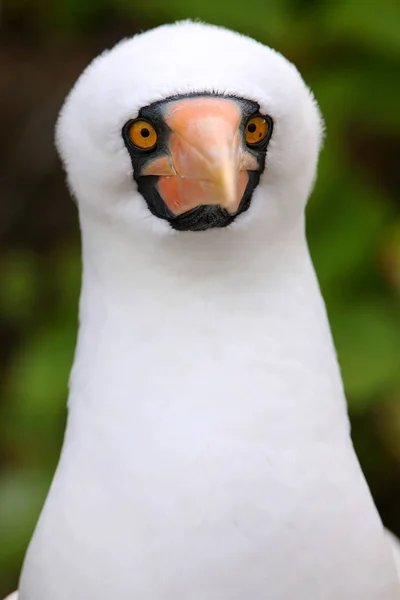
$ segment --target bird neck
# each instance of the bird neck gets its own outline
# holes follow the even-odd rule
[[[221,245],[218,235],[175,236],[171,242],[124,239],[105,225],[102,231],[83,224],[84,270],[79,341],[71,382],[70,411],[60,463],[31,550],[23,589],[28,589],[33,574],[41,573],[36,598],[45,597],[41,581],[50,581],[53,590],[59,589],[59,573],[78,573],[64,582],[68,597],[75,597],[104,571],[111,596],[126,597],[135,589],[142,598],[187,598],[195,588],[202,592],[195,597],[263,597],[266,580],[273,598],[348,598],[396,598],[396,577],[379,521],[351,445],[341,383],[322,302],[300,226],[268,252],[264,240],[231,230]],[[318,577],[309,577],[318,565]]]
[[[298,431],[304,426],[304,435],[314,425],[331,436],[338,422],[340,432],[349,434],[341,381],[324,306],[309,256],[302,221],[270,243],[260,231],[234,229],[178,234],[166,237],[139,235],[134,240],[104,223],[82,222],[84,271],[80,311],[81,328],[71,383],[70,410],[84,410],[123,427],[145,411],[164,411],[172,406],[185,412],[190,404],[210,415],[213,411],[222,414],[234,405],[238,420],[250,410],[256,414],[261,405],[268,405],[275,425]]]

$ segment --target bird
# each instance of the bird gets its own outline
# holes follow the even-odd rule
[[[236,32],[199,22],[184,21],[155,28],[122,41],[95,59],[83,72],[64,103],[56,128],[56,142],[78,210],[81,230],[83,270],[77,345],[69,384],[68,419],[59,464],[24,561],[19,586],[19,600],[93,600],[136,598],[143,600],[338,600],[394,600],[400,598],[400,585],[391,542],[382,524],[353,447],[343,384],[324,303],[306,241],[305,207],[314,185],[325,126],[316,101],[296,67],[275,50]]]

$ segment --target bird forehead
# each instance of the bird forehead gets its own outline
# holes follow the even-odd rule
[[[171,101],[166,104],[163,111],[164,118],[169,126],[174,129],[178,128],[182,122],[190,123],[194,134],[197,128],[202,127],[202,123],[209,119],[231,122],[234,126],[238,126],[242,117],[241,111],[237,102],[229,98],[206,96],[199,95],[178,100]]]
[[[96,78],[91,93],[96,102],[106,98],[114,105],[129,101],[131,111],[133,107],[139,108],[160,99],[180,94],[187,94],[204,90],[246,98],[258,102],[263,112],[268,112],[272,98],[279,106],[287,95],[286,90],[304,86],[295,68],[280,54],[246,37],[221,29],[192,25],[162,27],[124,41],[97,60],[91,74],[91,81]]]
[[[186,130],[188,126],[198,130],[206,122],[223,125],[224,122],[235,128],[252,114],[259,112],[260,108],[258,102],[231,94],[222,93],[217,90],[205,91],[195,91],[176,95],[152,102],[146,106],[141,106],[138,112],[138,117],[151,120],[160,118],[172,129],[177,131],[183,122]]]

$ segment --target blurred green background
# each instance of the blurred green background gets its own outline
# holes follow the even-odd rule
[[[175,0],[57,0],[9,0],[2,3],[0,14],[0,365],[0,597],[15,588],[23,555],[47,491],[58,459],[66,414],[67,382],[77,330],[77,304],[80,280],[80,246],[76,210],[69,197],[53,143],[53,127],[63,98],[85,65],[102,50],[124,37],[167,21],[191,17],[234,28],[275,47],[296,64],[315,93],[326,121],[327,135],[320,163],[318,182],[308,207],[308,235],[313,258],[327,304],[343,374],[351,415],[355,446],[384,523],[400,535],[400,184],[400,5],[399,1],[322,0]]]

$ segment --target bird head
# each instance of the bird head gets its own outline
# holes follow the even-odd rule
[[[79,78],[62,109],[57,128],[57,144],[67,172],[70,187],[79,204],[81,216],[123,223],[133,231],[150,229],[158,235],[169,235],[178,231],[198,232],[210,229],[220,232],[222,228],[245,228],[254,223],[275,234],[301,216],[314,180],[321,137],[321,119],[315,101],[295,67],[277,52],[251,39],[227,30],[198,23],[182,22],[174,25],[166,25],[123,41],[94,60]]]

